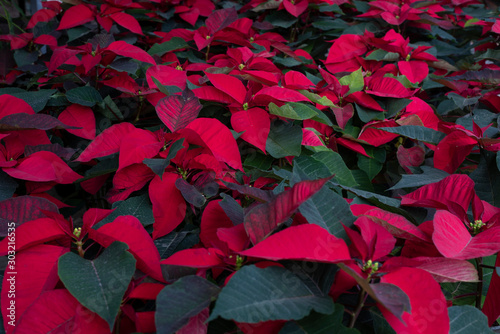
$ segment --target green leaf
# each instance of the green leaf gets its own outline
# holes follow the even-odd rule
[[[105,107],[106,105],[107,107],[108,108],[100,109],[99,109],[103,115],[107,118],[111,120],[117,120],[123,121],[124,117],[120,110],[116,104],[109,95],[104,98]]]
[[[494,333],[488,326],[488,321],[486,316],[481,311],[474,307],[469,305],[465,305],[461,306],[453,306],[448,308],[448,312],[450,320],[450,334],[485,334]]]
[[[372,52],[364,59],[368,60],[372,60],[381,61],[393,62],[398,61],[400,57],[398,53],[390,52],[381,49],[377,49]]]
[[[114,242],[107,248],[103,252],[99,257],[93,260],[87,260],[72,252],[68,252],[60,257],[58,263],[58,271],[59,277],[69,291],[83,306],[96,313],[108,323],[111,331],[112,330],[123,298],[135,271],[136,259],[127,251],[128,247],[125,243],[118,242]]]
[[[500,151],[497,151],[496,158],[496,164],[499,171],[500,171]]]
[[[7,94],[14,96],[23,100],[31,106],[36,113],[42,111],[45,107],[47,103],[50,98],[57,90],[53,89],[48,90],[44,89],[37,91],[25,91],[21,89],[13,87],[6,88],[0,89],[0,95]]]
[[[10,198],[14,195],[15,191],[18,186],[18,184],[14,179],[4,172],[5,171],[0,170],[0,201],[2,201]]]
[[[445,137],[444,133],[433,129],[422,126],[404,125],[405,126],[393,127],[382,127],[377,129],[398,134],[412,139],[421,141],[436,145]]]
[[[397,98],[387,98],[389,99],[385,99],[385,106],[383,106],[386,111],[387,109],[386,118],[390,118],[395,116],[404,108],[410,103],[413,101],[409,99]]]
[[[387,190],[393,190],[397,189],[419,187],[428,184],[440,181],[444,178],[449,175],[449,174],[441,170],[437,169],[427,166],[422,166],[421,169],[424,172],[420,174],[403,174],[401,180],[392,187]]]
[[[269,103],[269,110],[270,114],[276,115],[282,117],[297,120],[302,120],[311,119],[319,114],[315,111],[314,112],[314,107],[299,103],[290,102],[280,107],[273,103]]]
[[[300,126],[297,126],[290,122],[278,121],[272,123],[269,135],[268,136],[266,144],[266,151],[273,157],[279,159],[288,156],[299,156],[301,152],[302,134],[302,130]]]
[[[386,319],[378,308],[374,306],[369,309],[369,311],[373,321],[373,327],[375,334],[397,334],[387,321]]]
[[[92,107],[96,104],[104,101],[98,91],[94,88],[90,86],[84,86],[69,90],[66,94],[67,99],[71,102],[85,106]]]
[[[357,114],[360,119],[363,123],[367,123],[373,120],[385,120],[386,118],[385,112],[378,111],[366,108],[361,106],[357,104],[355,104]]]
[[[346,240],[347,236],[342,224],[348,227],[351,227],[356,218],[352,213],[349,205],[343,197],[327,187],[323,187],[318,193],[313,196],[299,207],[300,213],[306,218],[309,223],[318,225],[324,228],[337,237]]]
[[[354,187],[358,185],[351,171],[346,165],[341,156],[337,152],[331,151],[325,151],[316,153],[310,156],[296,157],[294,160],[293,175],[294,173],[293,181],[296,182],[307,179],[313,180],[316,179],[335,175],[334,180],[346,186]]]
[[[143,162],[145,164],[156,174],[162,179],[163,174],[165,170],[169,165],[171,159],[175,158],[179,150],[183,148],[184,138],[181,138],[173,143],[170,147],[168,155],[165,159],[144,159]]]
[[[373,158],[369,158],[363,155],[358,154],[358,160],[357,164],[360,169],[365,172],[370,180],[374,180],[372,179],[381,171],[383,167],[383,163],[380,162]]]
[[[359,68],[359,69],[353,72],[348,75],[343,77],[339,80],[340,84],[349,86],[349,90],[345,95],[344,93],[344,97],[352,93],[357,92],[362,90],[364,86],[364,78],[362,72],[362,67]]]
[[[150,202],[147,194],[131,197],[124,201],[120,201],[113,204],[114,211],[108,216],[92,227],[95,229],[98,229],[104,225],[108,223],[113,222],[118,216],[131,215],[139,219],[142,225],[145,226],[152,225],[154,222],[154,218],[152,212],[152,206]]]
[[[479,96],[467,98],[452,92],[447,95],[448,98],[452,99],[456,106],[462,110],[467,107],[473,105],[475,105],[478,101],[480,97]]]
[[[334,306],[332,299],[328,296],[320,296],[313,294],[309,288],[295,275],[284,268],[273,266],[262,269],[252,265],[248,265],[236,272],[220,293],[209,320],[213,320],[219,316],[225,319],[248,323],[256,323],[271,320],[297,320],[306,316],[313,310],[320,313],[329,314],[333,312]]]
[[[265,155],[256,151],[249,154],[247,155],[243,164],[246,167],[252,167],[261,170],[266,171],[270,169],[272,164],[275,160],[269,155]]]
[[[181,278],[172,284],[167,286],[161,290],[156,299],[155,323],[157,332],[167,334],[174,333],[187,324],[190,318],[197,315],[204,309],[209,306],[213,298],[217,297],[220,291],[220,288],[207,280],[195,275],[189,275]]]
[[[377,201],[391,207],[399,208],[400,206],[400,200],[381,195],[371,192],[344,186],[339,184],[339,186],[348,191],[377,205]]]
[[[161,44],[154,44],[148,52],[148,54],[152,56],[154,55],[163,56],[165,53],[185,48],[189,48],[189,46],[184,39],[183,39],[179,37],[172,37],[170,40]]]
[[[492,205],[500,208],[500,175],[497,170],[496,157],[495,153],[487,151],[482,151],[479,164],[476,170],[475,170],[469,175],[475,183],[475,190],[480,199],[486,201]]]
[[[284,11],[273,11],[268,15],[266,15],[265,21],[270,22],[273,26],[287,29],[297,22],[297,18],[289,14],[288,12]]]

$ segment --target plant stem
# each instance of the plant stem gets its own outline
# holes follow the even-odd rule
[[[361,290],[358,296],[358,301],[355,309],[352,315],[352,317],[348,327],[350,328],[354,328],[355,323],[364,305],[365,300],[366,296],[366,292],[362,287]]]
[[[479,281],[477,285],[476,296],[476,302],[475,304],[476,308],[481,309],[482,296],[483,282],[483,273],[482,258],[476,258],[477,269],[478,273]]]

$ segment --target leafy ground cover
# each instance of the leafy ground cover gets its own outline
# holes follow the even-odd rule
[[[0,205],[0,253],[5,256],[1,300],[3,323],[6,333],[383,333],[491,333],[500,312],[500,174],[499,114],[500,110],[500,21],[495,3],[472,0],[403,1],[391,0],[254,0],[250,1],[164,0],[47,1],[29,18],[1,0],[5,32],[0,37]]]

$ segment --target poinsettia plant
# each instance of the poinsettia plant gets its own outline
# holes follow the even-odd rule
[[[0,255],[5,256],[0,303],[5,333],[327,333],[490,333],[500,317],[500,145],[499,129],[500,97],[499,11],[495,3],[475,1],[253,0],[248,2],[197,0],[102,0],[42,1],[43,8],[29,14],[1,0],[0,57]]]

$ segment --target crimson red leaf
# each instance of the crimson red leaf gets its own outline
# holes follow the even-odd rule
[[[96,126],[95,117],[93,112],[91,108],[87,107],[77,104],[72,104],[63,111],[58,117],[59,120],[65,124],[74,127],[78,127],[82,129],[67,129],[67,131],[79,137],[86,139],[93,140],[96,135]]]
[[[438,210],[434,217],[434,231],[432,238],[435,245],[441,254],[446,257],[450,258],[465,259],[471,256],[470,258],[474,258],[479,256],[479,254],[470,254],[466,249],[472,239],[472,237],[468,230],[460,219],[448,211]]]
[[[41,210],[58,213],[58,209],[56,205],[46,199],[30,196],[20,196],[0,201],[0,236],[5,237],[8,233],[8,223],[13,222],[18,226],[28,221],[46,217],[44,213]]]
[[[8,115],[0,119],[0,130],[5,130],[10,131],[14,130],[37,129],[41,130],[60,129],[78,129],[78,127],[70,126],[65,124],[56,118],[49,115],[43,114],[36,114],[32,115],[25,113],[18,113],[14,114]]]
[[[411,96],[412,92],[403,86],[397,79],[389,77],[384,77],[382,78],[376,78],[369,81],[369,89],[366,90],[366,94],[367,93],[378,96],[385,97],[403,98]]]
[[[92,10],[84,4],[73,6],[67,9],[64,14],[57,30],[68,29],[80,25],[84,24],[93,20],[94,18],[94,14]]]
[[[402,197],[401,205],[405,205],[421,207],[421,206],[439,209],[452,209],[447,203],[455,203],[463,208],[465,213],[467,211],[474,195],[474,183],[469,176],[462,174],[452,174],[438,182],[426,185]]]
[[[410,300],[411,306],[411,313],[404,313],[402,316],[404,323],[399,320],[385,308],[379,306],[385,318],[397,333],[417,334],[430,332],[435,333],[449,333],[449,319],[446,301],[439,284],[433,279],[431,275],[423,270],[414,268],[402,268],[385,275],[381,278],[381,283],[391,283],[399,287],[406,293]]]
[[[288,219],[297,210],[300,205],[321,189],[326,182],[333,177],[330,177],[312,181],[308,180],[296,183],[292,188],[279,194],[270,202],[257,205],[245,215],[244,223],[245,229],[253,244],[256,244],[265,238],[277,227]]]
[[[448,282],[478,282],[478,274],[474,265],[468,261],[462,260],[439,257],[421,257],[409,258],[401,256],[393,257],[384,262],[383,271],[390,272],[401,267],[413,267],[422,269],[430,273],[436,281],[441,283]]]
[[[364,213],[365,216],[367,216],[375,222],[382,226],[394,236],[398,238],[413,240],[418,241],[430,241],[428,235],[426,234],[416,226],[402,216],[378,208],[374,208]]]
[[[331,108],[335,116],[338,125],[343,129],[344,129],[348,121],[352,118],[354,114],[354,109],[351,103],[347,104],[342,107],[335,108]]]
[[[220,249],[224,249],[224,243],[220,241],[217,236],[217,232],[219,228],[230,228],[234,226],[234,225],[230,219],[226,214],[223,209],[219,204],[220,200],[216,200],[208,203],[203,212],[201,220],[200,229],[200,240],[205,247],[216,247]]]
[[[208,323],[207,321],[209,317],[209,308],[207,307],[202,311],[188,320],[190,321],[176,333],[178,334],[206,334],[208,327]]]
[[[16,252],[20,251],[38,244],[42,244],[48,241],[55,240],[66,235],[59,225],[54,219],[48,218],[41,218],[26,222],[19,226],[15,231],[15,244]],[[0,243],[0,256],[4,256],[8,254],[9,246],[9,238],[4,238]],[[43,226],[43,228],[38,228],[39,226]]]
[[[6,94],[2,94],[4,95],[0,95],[0,120],[6,116],[14,114],[23,113],[33,115],[35,114],[32,107],[22,99]]]
[[[464,160],[470,153],[475,145],[477,145],[477,140],[466,135],[464,132],[458,130],[452,132],[439,142],[434,154],[434,167],[450,173],[454,173]]]
[[[408,174],[412,171],[408,167],[417,167],[421,165],[424,161],[425,157],[425,152],[423,148],[419,146],[415,146],[407,149],[402,145],[398,147],[397,154],[397,159],[401,167],[403,167]]]
[[[429,70],[427,63],[423,61],[417,61],[411,60],[413,61],[402,61],[398,62],[398,67],[401,73],[407,77],[410,82],[415,83],[419,83],[423,81],[427,77]]]
[[[55,49],[50,60],[48,67],[48,74],[52,73],[55,70],[60,66],[80,52],[81,51],[69,49],[65,47],[61,47],[56,49]]]
[[[496,270],[493,270],[492,276],[486,297],[484,302],[482,311],[488,318],[488,325],[492,326],[493,324],[500,315],[500,276],[498,270],[500,267],[500,256],[497,255],[495,265]]]
[[[137,268],[158,281],[163,281],[163,278],[160,265],[160,257],[159,252],[149,234],[137,218],[130,215],[117,217],[113,222],[105,224],[97,230],[90,230],[90,238],[96,241],[106,248],[115,241],[120,241],[125,243],[129,246],[129,250],[137,261]]]
[[[39,245],[25,250],[16,254],[14,268],[7,268],[3,277],[3,283],[1,293],[1,304],[5,330],[9,334],[16,328],[8,324],[9,319],[8,315],[10,311],[8,309],[11,300],[15,300],[15,316],[13,320],[20,319],[25,311],[38,297],[42,292],[53,289],[59,280],[57,272],[57,262],[60,256],[69,251],[67,248],[49,245]],[[8,296],[11,284],[14,281],[15,288],[15,299]]]
[[[143,33],[141,27],[139,23],[132,15],[122,12],[118,12],[110,15],[109,17],[119,25],[129,30],[134,33],[138,34],[143,35]]]
[[[233,190],[262,202],[267,202],[272,200],[272,192],[253,187],[246,185],[239,185],[234,183],[224,182],[227,188]]]
[[[176,174],[166,172],[161,179],[157,174],[151,182],[149,188],[149,194],[153,207],[153,215],[155,219],[153,235],[153,239],[156,239],[169,233],[177,227],[183,220],[186,214],[186,204],[182,195],[175,185],[175,181],[181,176]]]
[[[45,22],[49,21],[58,14],[57,12],[50,9],[38,9],[40,10],[36,11],[30,19],[26,28],[31,29],[35,27],[37,23],[41,22]]]
[[[69,184],[83,177],[76,173],[60,158],[54,153],[46,151],[40,151],[34,153],[23,160],[20,164],[15,167],[9,168],[4,168],[4,172],[15,178],[31,181],[41,182],[50,181],[55,181],[61,184]]]
[[[87,147],[82,153],[76,160],[82,162],[86,162],[96,158],[102,157],[116,153],[119,151],[121,142],[128,134],[136,129],[132,124],[125,122],[113,125],[106,129],[95,138]]]
[[[269,115],[266,111],[260,108],[251,108],[253,109],[239,111],[231,115],[231,124],[234,130],[238,132],[244,132],[241,136],[242,139],[255,146],[265,153],[266,143],[270,130],[270,125],[271,123]]]
[[[223,162],[236,169],[243,170],[240,153],[236,141],[228,128],[217,119],[209,118],[198,118],[191,122],[186,128],[195,131],[201,138],[205,144],[210,150],[216,159]]]
[[[147,52],[140,48],[130,44],[124,41],[116,41],[107,46],[106,50],[114,53],[121,56],[128,57],[144,62],[156,65],[155,61]]]
[[[230,75],[220,73],[220,74],[205,73],[206,75],[214,86],[221,91],[227,94],[233,98],[241,104],[244,104],[247,92],[246,88],[240,80]]]
[[[328,56],[325,62],[326,64],[331,63],[337,63],[352,59],[354,56],[358,56],[363,54],[367,51],[367,47],[364,41],[363,36],[350,34],[345,34],[336,39],[329,51]]]
[[[294,90],[277,86],[271,87],[266,87],[258,91],[255,95],[253,100],[255,104],[261,105],[268,106],[270,102],[282,101],[283,102],[292,102],[309,101],[305,96],[298,92]]]
[[[297,17],[301,14],[307,9],[308,5],[308,0],[300,0],[293,3],[289,0],[283,0],[283,4],[287,12],[296,17]]]
[[[146,282],[139,285],[135,288],[133,290],[128,296],[129,298],[144,299],[151,300],[155,300],[158,294],[165,286],[164,284],[154,283],[150,283]]]
[[[224,265],[222,258],[223,253],[215,248],[204,249],[206,248],[197,248],[195,249],[187,249],[179,251],[175,253],[166,259],[161,261],[161,264],[181,266],[200,268],[209,268]]]
[[[292,260],[311,261],[333,263],[350,259],[349,251],[344,241],[332,235],[326,230],[318,225],[310,224],[303,224],[305,225],[292,226],[270,236],[253,247],[240,253],[241,255],[260,258],[277,261],[282,260]]]
[[[167,96],[161,99],[156,106],[156,110],[157,114],[163,123],[173,132],[185,128],[190,123],[197,118],[202,106],[193,92],[189,90],[185,90],[182,95],[173,95]]]
[[[372,221],[367,217],[360,216],[354,223],[361,231],[361,235],[369,250],[369,258],[365,260],[377,260],[382,258],[387,255],[393,250],[396,243],[396,239],[383,227],[377,224]]]
[[[152,79],[153,78],[157,79],[160,83],[166,86],[174,86],[178,87],[183,90],[186,88],[187,76],[185,71],[178,70],[170,66],[162,65],[157,65],[149,68],[146,72],[146,77],[148,85],[152,89],[158,88]]]
[[[151,132],[146,130],[134,128],[133,131],[129,132],[126,139],[122,141],[120,145],[119,166],[118,170],[120,170],[135,163],[141,163],[145,159],[151,158],[158,154],[160,150],[163,146],[163,142],[158,140],[158,138]]]
[[[110,334],[109,327],[103,319],[83,306],[65,289],[57,289],[44,292],[25,312],[16,326],[16,334],[56,333],[78,333],[76,332],[99,334]]]
[[[213,35],[217,32],[227,27],[232,23],[238,19],[238,15],[236,10],[232,7],[227,8],[214,11],[209,15],[205,22],[206,26],[211,34],[209,35]]]

